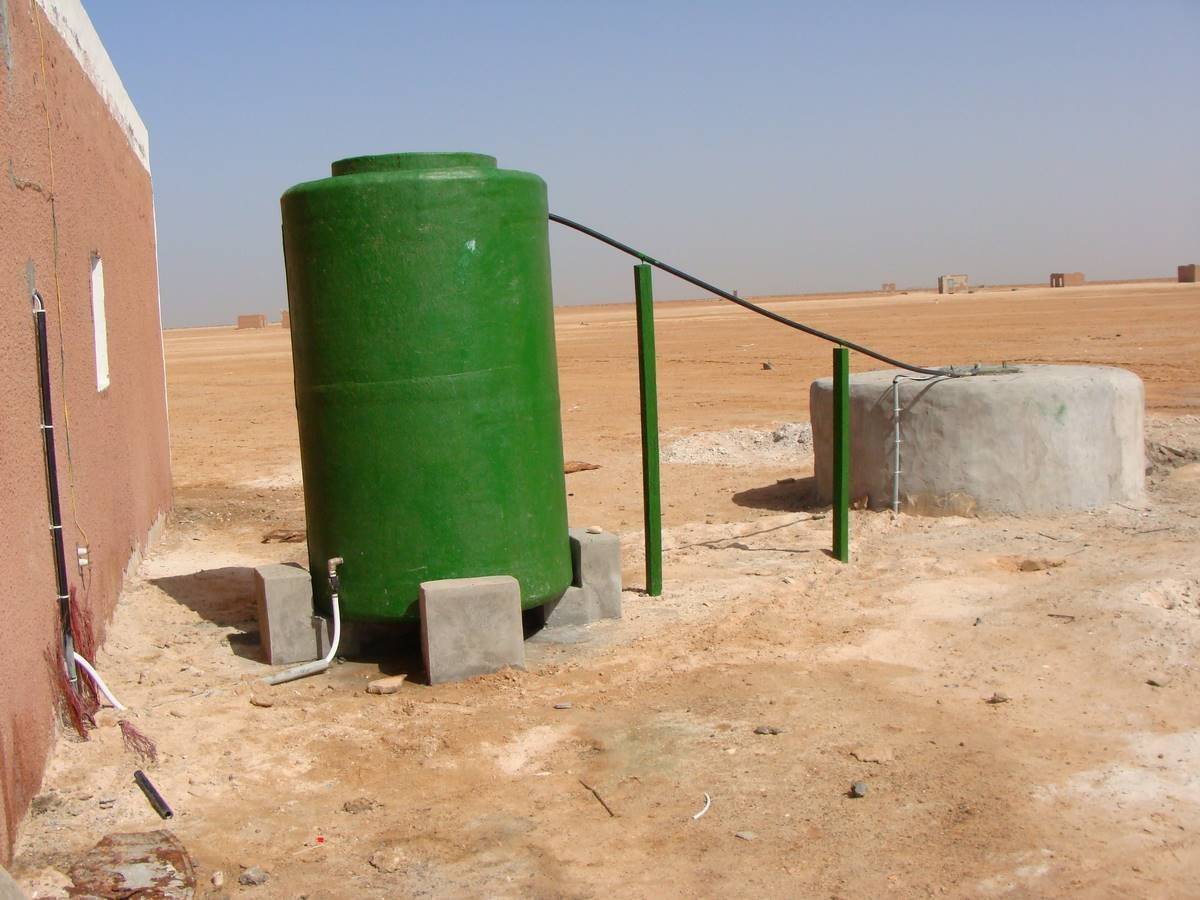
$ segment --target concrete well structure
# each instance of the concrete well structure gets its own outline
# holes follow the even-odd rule
[[[1027,366],[960,378],[937,377],[929,379],[893,370],[864,373],[851,377],[851,497],[873,508],[891,507],[896,476],[896,390],[899,398],[900,447],[899,506],[902,511],[924,515],[1029,514],[1094,508],[1118,501],[1136,500],[1143,495],[1145,458],[1143,439],[1144,391],[1140,378],[1124,369],[1096,366]],[[832,379],[814,381],[810,389],[817,495],[821,501],[830,501],[832,473]]]
[[[238,315],[236,329],[246,329],[265,328],[267,324],[267,317],[263,314],[254,314],[250,315]]]
[[[1085,277],[1083,272],[1069,272],[1067,273],[1052,273],[1050,276],[1050,287],[1061,288],[1061,287],[1080,286],[1085,283]]]

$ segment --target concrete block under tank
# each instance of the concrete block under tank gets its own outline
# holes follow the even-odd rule
[[[900,390],[900,508],[909,513],[929,515],[1022,514],[1094,508],[1118,501],[1140,499],[1144,490],[1144,390],[1140,377],[1115,367],[1046,365],[992,370],[972,377],[921,379],[890,369],[851,376],[851,498],[874,508],[891,507],[895,474],[894,389]],[[810,390],[817,496],[824,503],[832,498],[832,378],[814,381]]]

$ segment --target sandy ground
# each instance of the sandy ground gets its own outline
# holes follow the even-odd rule
[[[345,661],[325,675],[273,689],[262,688],[249,572],[256,563],[304,559],[303,544],[261,543],[269,530],[304,528],[287,333],[200,329],[166,334],[177,505],[163,539],[128,585],[98,662],[138,727],[158,742],[158,762],[145,767],[177,812],[170,825],[194,856],[203,896],[311,897],[1032,896],[1195,896],[1200,879],[1200,556],[1194,550],[1200,528],[1200,286],[1158,283],[883,297],[772,300],[772,308],[916,362],[1091,362],[1127,366],[1146,380],[1150,437],[1184,453],[1159,453],[1145,503],[1042,519],[925,519],[856,513],[850,566],[830,559],[827,511],[806,505],[807,458],[736,452],[723,464],[665,465],[666,593],[659,599],[642,594],[636,354],[631,307],[563,308],[557,322],[567,457],[601,466],[567,476],[572,521],[619,531],[625,552],[625,619],[530,640],[528,669],[435,688],[413,682],[391,697],[363,692],[378,673],[419,672],[419,650],[411,640],[386,659]],[[722,304],[664,304],[658,314],[663,443],[701,432],[766,431],[807,420],[807,384],[829,369],[829,347]],[[140,762],[124,748],[110,712],[88,742],[60,739],[39,803],[22,827],[14,874],[50,897],[58,872],[108,832],[150,830],[161,824],[129,778]],[[269,873],[263,886],[239,886],[237,876],[252,865]],[[847,795],[854,780],[868,784],[865,798]]]

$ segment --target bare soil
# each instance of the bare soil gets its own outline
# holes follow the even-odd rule
[[[562,308],[557,316],[566,458],[601,466],[567,476],[572,521],[622,534],[626,618],[530,640],[528,668],[433,688],[419,683],[419,648],[410,636],[389,657],[346,661],[324,675],[272,689],[262,685],[249,572],[261,562],[304,560],[304,544],[262,538],[304,528],[287,331],[202,329],[166,333],[176,507],[163,538],[127,585],[97,663],[137,726],[158,744],[156,764],[131,756],[109,711],[86,743],[62,735],[37,806],[21,828],[15,875],[48,897],[75,859],[110,831],[149,831],[162,825],[130,778],[142,766],[176,810],[169,826],[192,854],[204,896],[298,897],[1086,896],[1195,897],[1200,879],[1200,559],[1200,285],[1142,284],[769,301],[772,308],[915,362],[1074,362],[1124,365],[1146,380],[1153,468],[1146,502],[1042,519],[935,519],[856,512],[850,565],[830,559],[828,511],[807,504],[810,468],[746,452],[722,463],[665,465],[666,594],[649,599],[643,588],[636,361],[632,307]],[[724,304],[666,304],[657,312],[663,443],[704,432],[766,431],[807,419],[807,384],[830,369],[829,347]],[[410,672],[398,694],[366,694],[369,679]],[[256,865],[269,875],[262,886],[240,886],[238,875]]]

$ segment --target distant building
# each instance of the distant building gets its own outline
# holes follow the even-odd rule
[[[285,329],[290,329],[290,314],[289,310],[281,310],[281,326]]]
[[[251,314],[249,315],[238,315],[236,325],[237,329],[250,329],[265,328],[267,324],[267,318],[265,314]]]
[[[883,293],[894,293],[896,290],[896,284],[893,282],[882,283],[881,289]]]
[[[1070,272],[1068,273],[1052,273],[1050,276],[1050,287],[1057,287],[1079,286],[1085,284],[1085,277],[1083,272]]]
[[[942,275],[938,277],[938,294],[953,294],[968,287],[968,276],[964,274],[958,274],[956,275]]]
[[[1196,283],[1197,279],[1197,264],[1187,264],[1178,266],[1178,283]]]
[[[5,640],[0,656],[0,863],[10,859],[16,825],[39,787],[56,731],[57,669],[53,663],[63,648],[55,552],[52,539],[32,298],[35,290],[44,300],[67,586],[76,593],[81,612],[102,641],[128,566],[135,563],[170,505],[171,492],[153,199],[146,130],[79,0],[0,0],[0,239],[0,376],[6,389],[0,415],[0,576]]]

